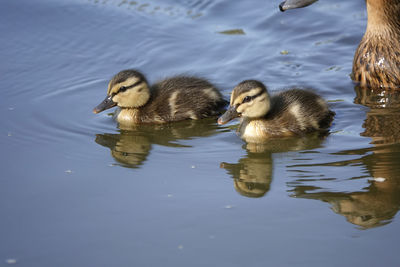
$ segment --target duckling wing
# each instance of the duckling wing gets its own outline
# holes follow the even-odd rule
[[[318,95],[310,91],[298,89],[293,89],[282,92],[271,99],[272,105],[271,111],[266,118],[271,122],[271,126],[285,128],[294,133],[304,133],[319,130],[327,129],[331,124],[335,113],[329,110],[327,103]]]
[[[176,121],[188,119],[199,119],[220,114],[227,103],[222,97],[219,91],[210,83],[206,80],[194,77],[178,76],[160,82],[154,85],[151,90],[151,97],[148,104],[143,108],[143,113],[149,114],[153,114],[153,116],[165,121]]]

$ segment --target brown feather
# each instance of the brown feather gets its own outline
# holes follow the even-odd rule
[[[368,22],[366,31],[355,53],[353,64],[353,69],[352,78],[362,86],[376,88],[391,88],[400,89],[400,0],[367,0]]]

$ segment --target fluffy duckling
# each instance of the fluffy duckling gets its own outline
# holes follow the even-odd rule
[[[239,136],[247,142],[254,143],[261,142],[274,137],[283,137],[300,135],[315,131],[326,131],[331,124],[335,113],[329,110],[327,103],[319,96],[311,92],[298,89],[292,89],[270,96],[264,84],[255,80],[245,80],[238,84],[234,89],[231,96],[229,109],[218,120],[218,124],[222,125],[237,117],[241,117],[241,122],[238,130]]]
[[[97,113],[115,106],[120,107],[115,116],[119,124],[128,126],[143,123],[162,123],[178,121],[189,119],[194,119],[194,120],[221,114],[224,107],[228,102],[222,98],[221,93],[210,83],[204,79],[187,76],[178,76],[166,79],[150,86],[143,74],[136,70],[123,70],[114,76],[109,82],[108,87],[107,96],[104,101],[94,108],[93,112]]]
[[[354,81],[359,82],[362,87],[381,88],[387,88],[400,89],[400,0],[366,0],[367,12],[368,16],[367,27],[363,37],[355,53],[353,61],[352,78]],[[283,11],[290,9],[304,7],[317,1],[315,0],[288,0],[280,4],[280,10]]]

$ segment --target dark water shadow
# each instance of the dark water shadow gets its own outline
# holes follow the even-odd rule
[[[179,147],[183,148],[191,146],[182,143],[181,140],[189,140],[198,137],[205,137],[213,135],[222,130],[217,125],[214,118],[210,118],[197,121],[191,120],[167,124],[155,125],[139,125],[128,128],[120,129],[118,133],[105,133],[96,135],[95,142],[110,149],[112,156],[120,166],[131,168],[138,168],[145,162],[151,151],[153,145],[159,145],[169,147]]]
[[[320,182],[324,186],[323,179],[310,181],[297,180],[297,186],[294,181],[288,186],[293,187],[290,191],[293,197],[321,200],[330,204],[333,211],[345,217],[347,221],[358,226],[362,229],[368,229],[391,223],[400,208],[400,107],[400,92],[391,90],[375,90],[367,89],[355,86],[356,96],[353,103],[364,105],[369,108],[363,125],[364,131],[359,135],[370,137],[373,147],[367,149],[349,150],[334,153],[338,155],[361,155],[359,158],[326,164],[311,164],[303,167],[325,168],[331,166],[340,166],[344,167],[357,166],[365,171],[365,175],[349,179],[368,179],[366,187],[355,190],[351,188],[342,188],[338,190],[323,188],[312,183]],[[333,179],[340,179],[339,176]]]
[[[273,169],[274,165],[272,155],[275,153],[312,149],[320,147],[327,134],[322,135],[318,133],[316,134],[309,135],[302,137],[294,137],[288,138],[272,139],[265,143],[260,144],[254,143],[248,143],[242,146],[246,151],[246,155],[239,159],[237,163],[230,163],[222,162],[219,167],[226,169],[228,174],[233,178],[234,187],[239,194],[246,197],[257,198],[265,196],[268,192],[273,178]]]

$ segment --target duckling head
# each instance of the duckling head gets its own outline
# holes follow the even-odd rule
[[[138,108],[146,104],[150,97],[150,92],[147,81],[143,74],[135,70],[123,70],[114,76],[110,81],[108,85],[107,97],[100,104],[94,108],[93,112],[98,113],[115,106],[118,106],[122,108]]]
[[[270,97],[265,86],[261,82],[254,80],[245,80],[238,84],[234,89],[231,95],[230,104],[229,108],[218,120],[218,124],[222,125],[237,117],[247,117],[251,119],[262,117],[266,115],[269,111],[271,106]]]

